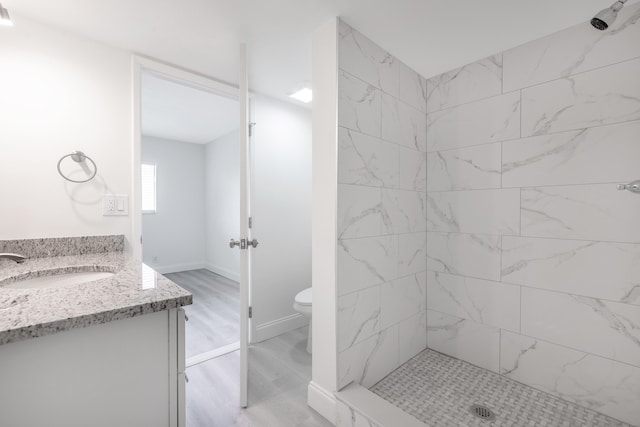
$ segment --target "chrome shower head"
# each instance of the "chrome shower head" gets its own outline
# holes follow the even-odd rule
[[[603,31],[607,29],[615,20],[618,12],[623,8],[624,4],[627,0],[618,0],[608,8],[602,10],[595,15],[590,21],[592,26],[597,29]]]

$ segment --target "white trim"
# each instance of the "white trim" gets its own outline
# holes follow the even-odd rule
[[[330,392],[320,386],[316,382],[311,381],[308,386],[308,397],[307,401],[308,405],[334,425],[336,425],[337,417],[337,405],[336,398],[333,393]]]
[[[172,273],[188,271],[202,269],[206,269],[206,264],[202,263],[180,263],[182,264],[159,265],[150,265],[154,270],[161,274],[168,274]]]
[[[294,314],[261,324],[256,326],[255,335],[250,338],[252,338],[251,343],[258,343],[282,334],[302,327],[308,324],[308,319],[300,313],[294,313]]]
[[[178,386],[179,376],[179,365],[178,356],[180,349],[179,334],[177,317],[178,309],[171,309],[167,311],[168,344],[169,378],[169,427],[178,427],[178,415],[181,410],[180,403]]]
[[[227,345],[195,356],[191,357],[186,360],[186,368],[202,363],[207,361],[230,353],[239,350],[240,346],[239,340],[235,342]]]
[[[239,273],[231,271],[227,269],[210,263],[207,263],[204,268],[214,273],[236,282],[240,281]]]

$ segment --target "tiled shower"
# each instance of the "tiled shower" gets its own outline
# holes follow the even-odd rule
[[[634,425],[640,425],[640,195],[617,189],[617,184],[640,179],[640,5],[625,8],[610,32],[601,32],[584,23],[427,80],[342,21],[339,28],[339,110],[337,278],[338,310],[338,385],[342,388],[353,380],[368,388],[427,347]]]

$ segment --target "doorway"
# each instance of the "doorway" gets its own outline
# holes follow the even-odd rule
[[[264,370],[264,364],[271,359],[283,362],[282,370],[272,372],[276,381],[286,372],[303,383],[293,394],[303,402],[311,366],[310,355],[299,355],[298,349],[305,351],[308,320],[294,310],[294,297],[310,285],[311,153],[311,115],[309,109],[259,95],[252,95],[254,127],[248,153],[228,162],[222,161],[215,169],[221,169],[245,157],[252,167],[252,199],[243,199],[245,205],[251,204],[252,226],[228,226],[221,237],[213,238],[220,247],[220,254],[232,255],[239,253],[251,256],[253,319],[247,325],[249,305],[238,304],[242,331],[242,318],[251,331],[252,347],[234,351],[233,343],[217,349],[198,350],[200,360],[189,357],[191,366],[185,373],[193,377],[187,387],[187,400],[192,399],[192,407],[220,412],[211,399],[211,393],[224,393],[210,379],[221,379],[228,387],[225,397],[240,395],[240,408],[247,405],[247,371],[251,374],[252,393],[251,406],[257,409],[271,401],[270,397],[284,391],[277,387],[266,393],[261,375],[270,373]],[[239,90],[169,66],[138,58],[141,62],[137,86],[142,87],[143,70],[150,71],[153,76],[189,87],[215,93],[229,99],[238,99]],[[147,252],[150,236],[145,235],[145,248],[133,246],[134,253],[177,282],[185,272],[196,276],[203,269],[235,281],[227,272],[203,262],[183,262],[184,271],[163,270],[161,254],[153,264],[153,254]],[[134,145],[134,176],[142,176],[142,117],[133,121],[138,139]],[[143,234],[142,200],[135,197],[132,201],[141,205],[133,208],[133,235]],[[266,350],[279,340],[280,334],[294,340],[291,347],[277,345],[277,356],[272,358]],[[245,236],[245,250],[229,249],[229,239]],[[190,168],[181,175],[207,175],[206,164],[202,173],[198,168]],[[137,101],[134,97],[134,111],[142,113],[142,98]],[[257,249],[247,244],[255,237],[261,242]],[[234,371],[237,364],[245,375],[238,380]],[[160,194],[156,193],[156,217],[160,211]],[[142,179],[136,182],[135,194],[141,194]],[[222,182],[224,188],[236,187],[235,182]],[[203,299],[192,286],[195,301]],[[188,315],[188,329],[197,315]],[[159,178],[161,165],[156,161],[155,172]],[[185,184],[177,188],[186,194]],[[206,143],[211,147],[220,147],[224,145]],[[174,121],[177,113],[166,120]],[[233,360],[230,370],[226,361]],[[203,195],[200,202],[207,207]],[[249,370],[248,358],[254,368]],[[197,352],[190,351],[188,357]],[[215,114],[208,119],[215,120]]]
[[[238,101],[201,88],[186,84],[144,69],[141,75],[141,147],[142,249],[142,261],[192,293],[194,303],[184,308],[187,319],[185,343],[186,363],[188,367],[239,349],[240,326],[239,309],[239,252],[230,250],[227,241],[240,229],[239,218],[239,105]]]

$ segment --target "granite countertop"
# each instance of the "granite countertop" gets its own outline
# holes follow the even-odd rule
[[[193,303],[191,294],[141,262],[122,252],[104,252],[66,256],[55,256],[29,259],[20,264],[7,260],[0,260],[0,345],[63,331],[175,308]],[[114,273],[112,277],[79,284],[36,289],[11,289],[4,286],[16,281],[54,274],[88,271],[105,271]]]

